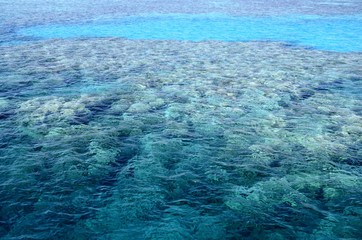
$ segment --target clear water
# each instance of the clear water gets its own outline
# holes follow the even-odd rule
[[[362,51],[362,16],[356,16],[351,17],[342,16],[326,17],[310,16],[306,15],[302,16],[256,17],[235,17],[209,14],[207,15],[177,15],[169,15],[134,17],[127,17],[119,20],[97,21],[81,24],[65,25],[37,26],[23,29],[18,32],[18,34],[41,39],[103,37],[121,37],[129,39],[177,40],[184,40],[199,41],[208,40],[231,41],[283,41],[324,50],[349,52],[350,51]]]
[[[168,1],[78,0],[69,1],[25,0],[13,2],[0,0],[0,239],[222,239],[362,239],[362,60],[359,17],[362,13],[360,0],[267,1],[263,0]],[[95,36],[90,28],[97,28]]]

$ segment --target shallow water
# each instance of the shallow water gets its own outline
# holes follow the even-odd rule
[[[28,6],[29,17],[24,15],[26,6],[19,6],[13,15],[0,11],[9,29],[2,34],[3,43],[19,40],[21,44],[0,47],[0,239],[281,239],[361,239],[362,219],[362,53],[347,48],[325,51],[318,44],[311,48],[283,41],[211,41],[121,39],[116,37],[36,40],[32,37],[18,37],[21,29],[37,29],[33,34],[42,34],[49,26],[60,25],[69,33],[68,26],[90,26],[83,23],[115,22],[125,12],[136,15],[143,12],[173,13],[177,7],[182,14],[214,10],[222,14],[234,12],[243,15],[258,4],[238,6],[234,1],[199,2],[194,4],[209,8],[193,8],[191,3],[159,4],[142,1],[128,5],[122,1],[105,1],[94,6],[86,1],[73,1],[73,8],[65,1],[45,4],[41,2]],[[252,15],[288,12],[300,15],[303,11],[324,16],[320,19],[353,19],[358,15],[340,17],[349,13],[358,13],[358,1],[285,1],[276,9],[277,1],[259,1],[264,8],[248,12]],[[327,46],[330,42],[321,37],[318,43]],[[46,23],[39,27],[41,15]],[[141,23],[133,22],[138,28],[148,22]],[[59,14],[50,11],[55,5]],[[5,1],[0,1],[0,6],[5,9]],[[203,23],[206,15],[198,15]],[[306,10],[319,4],[323,7]],[[362,43],[356,39],[354,47]],[[280,24],[293,25],[283,20]],[[195,26],[182,22],[182,26]]]
[[[235,17],[212,14],[202,15],[154,15],[139,17],[126,17],[118,20],[96,21],[82,24],[64,25],[50,25],[38,26],[22,29],[17,34],[30,37],[37,39],[72,38],[103,37],[121,37],[129,39],[177,40],[184,40],[199,41],[208,40],[231,41],[283,41],[324,50],[339,51],[357,51],[362,52],[362,16],[347,17],[345,16],[323,17],[302,15],[277,17]]]

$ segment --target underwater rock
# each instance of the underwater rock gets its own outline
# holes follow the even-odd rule
[[[92,156],[96,162],[94,163],[102,165],[107,165],[115,161],[115,156],[117,155],[117,151],[114,150],[116,149],[104,148],[97,142],[94,141],[89,144],[89,152]]]
[[[128,112],[133,113],[144,113],[150,111],[151,107],[150,105],[140,102],[139,103],[135,103],[130,106],[128,110]]]
[[[202,123],[196,122],[193,123],[193,130],[198,134],[204,138],[206,142],[207,140],[211,146],[216,146],[220,147],[225,145],[224,133],[225,129],[223,128],[222,124],[213,123],[211,119],[209,123],[200,122]]]
[[[5,119],[9,117],[14,114],[14,110],[12,109],[11,108],[9,101],[5,98],[0,98],[0,120]]]
[[[8,100],[4,98],[0,98],[0,111],[3,111],[9,107],[9,105]]]
[[[156,109],[161,107],[165,105],[165,101],[161,98],[158,98],[153,101],[149,102],[149,104],[152,108],[156,108]]]
[[[156,170],[153,163],[148,163],[148,159],[137,159],[140,160],[130,164],[135,164],[134,171],[141,171],[130,179],[128,172],[127,173],[128,168],[124,169],[118,173],[118,184],[112,192],[111,201],[104,207],[98,210],[94,217],[87,220],[84,227],[92,233],[96,228],[97,230],[96,234],[99,235],[99,239],[112,233],[119,237],[133,238],[137,236],[141,239],[145,239],[145,231],[139,231],[140,228],[144,229],[147,226],[152,225],[152,218],[158,215],[158,212],[164,204],[165,199],[162,190],[158,185],[158,181],[150,171]],[[128,231],[119,231],[120,229],[124,229],[126,226]],[[118,221],[113,221],[113,219],[118,219]],[[133,232],[132,236],[130,236],[130,232]],[[148,184],[153,181],[152,185]],[[162,174],[160,171],[155,171],[158,172]]]
[[[334,199],[337,200],[344,195],[347,191],[351,191],[353,189],[360,189],[362,187],[362,183],[360,182],[358,177],[352,175],[341,173],[330,173],[328,176],[331,180],[326,184],[327,188],[324,192],[324,196],[326,199],[334,201]],[[358,193],[362,191],[358,190]]]
[[[130,106],[129,102],[125,100],[120,100],[112,104],[112,107],[111,105],[110,111],[112,114],[119,115],[125,112]]]
[[[186,138],[192,136],[192,133],[190,133],[190,130],[187,124],[182,122],[183,123],[181,123],[174,121],[168,121],[167,124],[161,134],[167,138]]]
[[[309,198],[297,188],[294,187],[287,178],[271,178],[268,180],[259,182],[250,188],[241,186],[235,186],[233,191],[234,195],[227,198],[225,202],[226,206],[234,211],[239,212],[240,220],[238,221],[245,221],[249,226],[260,225],[267,229],[270,224],[273,226],[272,230],[279,229],[283,229],[287,226],[291,229],[302,231],[308,231],[317,227],[322,214],[319,212],[309,208],[309,206],[313,206],[314,200]],[[258,214],[261,212],[265,213],[262,215]],[[308,224],[304,223],[308,220]],[[239,227],[246,227],[243,225]]]
[[[111,163],[115,163],[118,152],[116,149],[110,148],[105,148],[101,146],[98,142],[91,142],[89,145],[89,153],[93,156],[87,159],[88,169],[87,173],[89,176],[102,177],[103,177],[111,171],[109,167]]]
[[[63,98],[53,97],[38,97],[21,103],[17,111],[20,122],[25,125],[35,125],[45,123],[55,125],[59,124],[66,121],[76,121],[77,116],[88,116],[90,112],[85,105],[77,100],[67,100]]]
[[[96,114],[104,112],[110,108],[111,108],[112,104],[118,100],[119,99],[115,96],[111,94],[111,95],[92,96],[90,95],[82,95],[80,99],[79,99],[81,103],[85,104],[86,108],[94,114]]]
[[[136,116],[137,120],[141,120],[144,125],[144,129],[147,131],[152,131],[152,129],[156,129],[161,127],[164,123],[165,119],[164,116],[161,112],[154,110],[153,111],[141,114]]]
[[[183,143],[181,139],[159,139],[159,137],[154,139],[150,139],[150,143],[149,141],[146,146],[150,152],[151,156],[155,158],[156,160],[160,162],[165,169],[170,169],[174,168],[176,164],[182,160],[185,156],[182,150],[183,150]],[[148,140],[151,135],[146,137]]]
[[[183,121],[187,119],[195,110],[195,109],[192,108],[192,105],[187,104],[175,103],[170,103],[172,104],[168,104],[167,107],[164,112],[166,120],[177,121]]]
[[[338,153],[342,153],[346,151],[348,147],[345,144],[334,141],[335,140],[328,137],[330,136],[319,134],[317,134],[309,136],[301,134],[296,134],[294,138],[293,136],[294,141],[298,142],[300,145],[304,147],[309,151],[313,153],[323,152],[326,154],[333,155]]]
[[[347,136],[356,136],[354,137],[362,136],[362,124],[358,124],[360,125],[343,126],[342,128],[342,132],[341,130],[342,134],[343,134]],[[362,119],[361,120],[362,122]]]
[[[132,114],[131,116],[131,113],[126,113],[124,114],[123,115],[123,121],[120,121],[119,125],[120,127],[121,132],[126,133],[127,131],[129,135],[138,136],[136,135],[141,135],[144,130],[146,130],[145,128],[145,124],[135,116]]]

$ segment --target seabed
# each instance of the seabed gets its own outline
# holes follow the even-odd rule
[[[193,42],[183,41],[126,40],[117,38],[50,40],[22,45],[1,47],[0,66],[1,91],[0,98],[0,193],[0,239],[278,239],[362,239],[362,214],[362,62],[361,53],[342,53],[322,51],[272,42],[246,42],[242,43],[213,41]]]

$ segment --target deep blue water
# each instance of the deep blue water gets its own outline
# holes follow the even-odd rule
[[[362,51],[362,16],[343,16],[325,17],[319,16],[297,15],[266,17],[234,17],[214,14],[202,15],[178,15],[168,15],[132,17],[126,17],[118,20],[96,21],[80,24],[46,25],[21,29],[18,34],[38,39],[71,38],[106,37],[120,37],[131,39],[174,40],[182,40],[201,41],[208,40],[231,41],[282,41],[323,50],[347,52],[352,51]]]
[[[121,239],[152,240],[288,239],[317,240],[362,239],[362,57],[362,0],[199,0],[136,0],[64,0],[60,1],[38,0],[0,1],[0,240],[38,239],[115,240]]]

